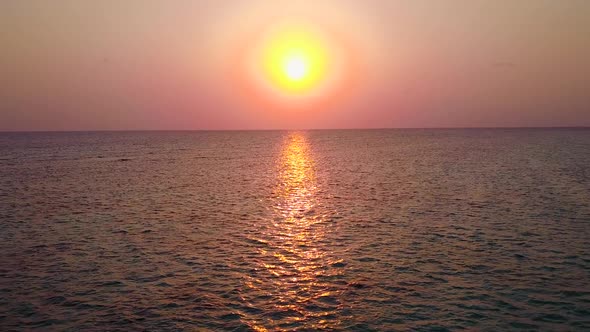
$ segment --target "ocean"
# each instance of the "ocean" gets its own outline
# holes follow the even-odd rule
[[[482,331],[534,330],[539,331],[589,331],[590,323],[590,129],[399,129],[383,130],[128,132],[0,133],[0,331],[39,329],[45,331],[201,331],[351,330],[364,331],[452,331],[464,329]]]

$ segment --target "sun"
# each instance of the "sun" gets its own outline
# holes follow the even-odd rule
[[[295,82],[305,79],[305,77],[310,69],[306,57],[298,54],[286,57],[283,70],[287,78],[288,79]]]
[[[284,25],[277,28],[267,35],[260,50],[259,61],[259,74],[267,86],[279,93],[295,96],[302,96],[317,92],[329,76],[329,60],[330,56],[327,42],[316,32],[307,27],[291,25]]]
[[[266,26],[244,43],[243,51],[236,52],[239,66],[239,81],[247,97],[258,103],[277,109],[311,109],[320,104],[324,105],[340,99],[340,93],[348,86],[354,66],[345,43],[330,29],[317,23],[302,19],[285,19]]]

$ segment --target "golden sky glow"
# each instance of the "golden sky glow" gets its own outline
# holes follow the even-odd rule
[[[0,21],[5,27],[0,34],[0,130],[253,129],[426,127],[589,126],[588,98],[590,45],[588,41],[590,1],[521,0],[517,1],[461,0],[436,1],[344,0],[301,1],[283,0],[208,0],[171,2],[136,0],[73,1],[0,0]]]

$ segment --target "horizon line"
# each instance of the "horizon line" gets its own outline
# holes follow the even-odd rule
[[[327,131],[350,130],[454,130],[498,129],[585,129],[590,129],[590,126],[583,125],[581,126],[509,126],[455,127],[379,127],[357,128],[309,128],[289,129],[285,128],[281,129],[230,129],[94,129],[52,130],[0,130],[0,133],[55,133],[110,132],[217,132],[240,131]]]

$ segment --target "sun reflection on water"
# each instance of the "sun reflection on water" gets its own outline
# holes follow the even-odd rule
[[[261,316],[250,316],[244,321],[252,328],[260,331],[278,328],[335,328],[339,323],[337,313],[340,309],[340,293],[334,282],[342,272],[338,267],[338,261],[332,258],[326,247],[325,235],[331,226],[326,217],[327,210],[320,197],[316,177],[313,155],[305,133],[294,132],[288,135],[277,161],[277,182],[273,192],[271,224],[260,228],[260,232],[254,240],[259,246],[258,266],[254,273],[246,278],[245,284],[249,291],[245,293],[268,298],[261,307],[267,314]],[[256,305],[257,301],[246,295],[242,299]]]

